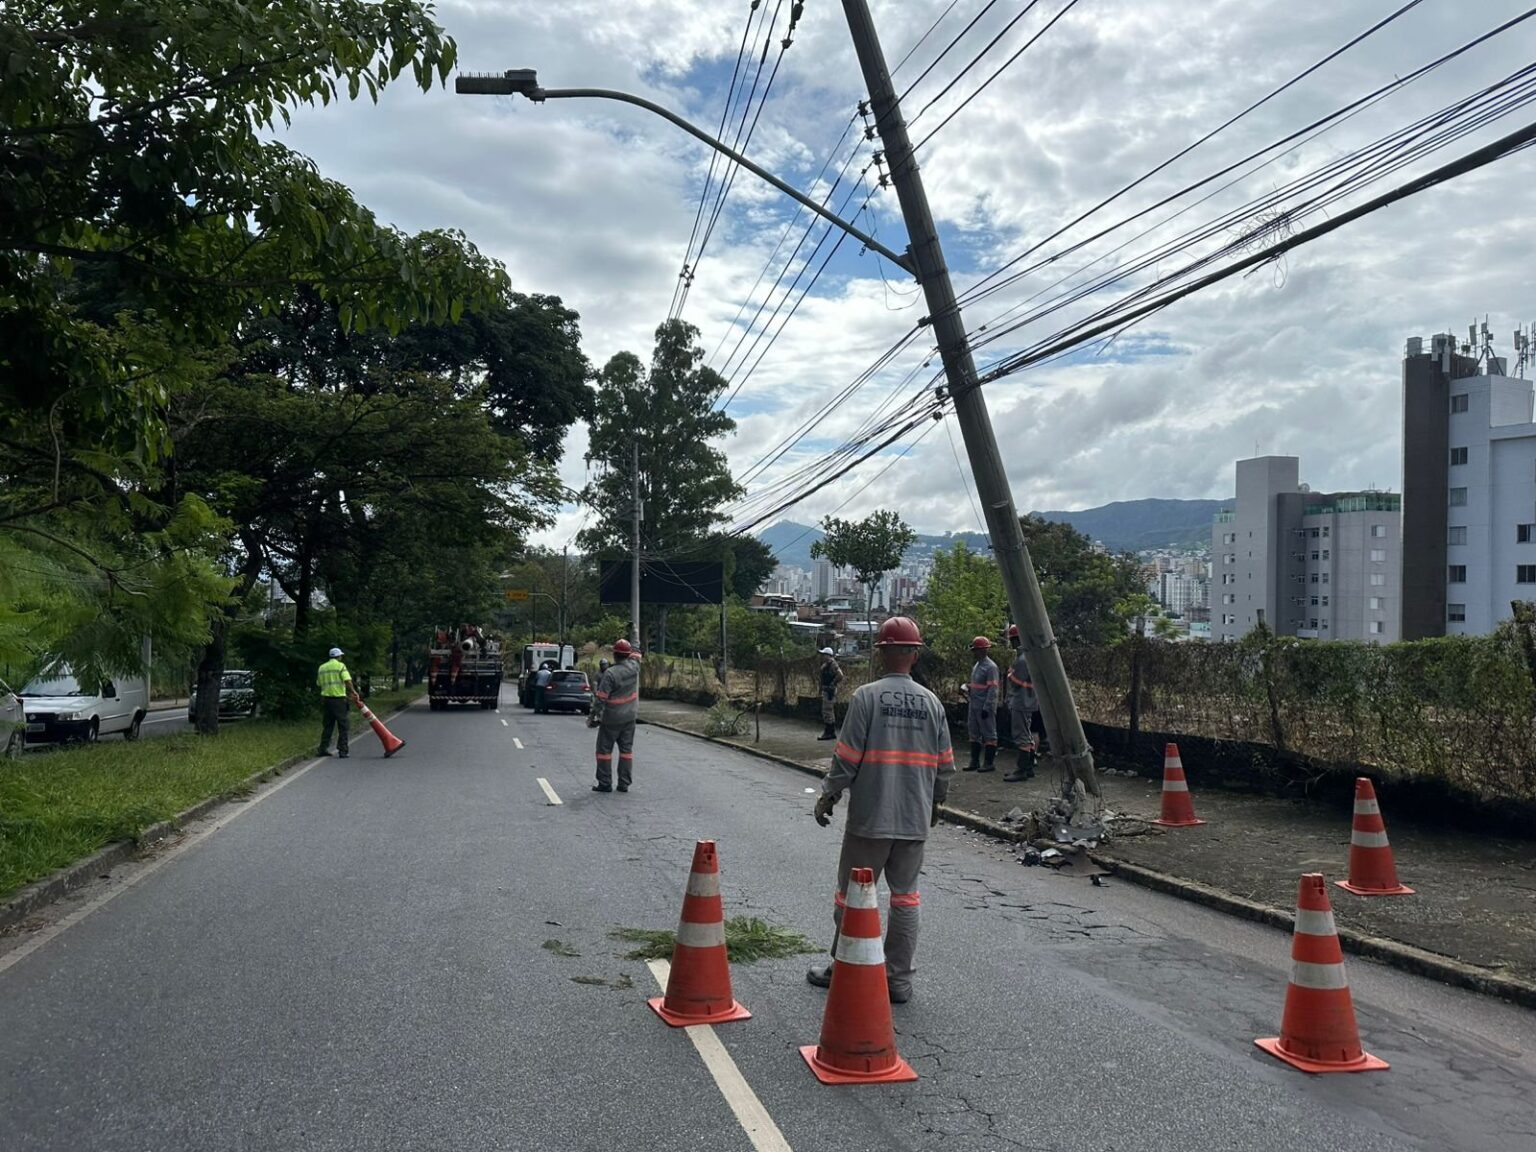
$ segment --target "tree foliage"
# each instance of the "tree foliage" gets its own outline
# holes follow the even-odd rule
[[[1136,560],[1128,555],[1113,555],[1095,548],[1089,538],[1066,523],[1049,521],[1031,514],[1020,520],[1056,637],[1064,645],[1106,644],[1124,635],[1124,619],[1115,612],[1117,604],[1142,590]]]
[[[994,636],[1007,621],[1008,606],[999,569],[991,558],[971,550],[962,541],[950,549],[935,551],[926,594],[919,614],[928,648],[945,655],[964,654],[976,634]]]
[[[894,511],[881,509],[858,521],[843,520],[832,516],[825,517],[821,524],[824,536],[813,543],[810,550],[812,557],[824,558],[837,567],[853,569],[858,580],[866,589],[866,605],[872,604],[874,586],[887,572],[899,567],[904,553],[916,540],[916,533]]]

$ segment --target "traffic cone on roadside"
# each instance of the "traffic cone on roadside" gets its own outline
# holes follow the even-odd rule
[[[1165,746],[1164,773],[1162,789],[1161,816],[1153,823],[1173,827],[1193,826],[1207,823],[1195,816],[1194,810],[1177,744],[1170,743]]]
[[[405,742],[392,734],[388,728],[375,715],[362,700],[358,698],[356,702],[357,706],[383,744],[385,758],[391,757],[396,751],[405,746]]]
[[[1292,952],[1292,969],[1283,1012],[1280,1037],[1254,1040],[1260,1048],[1301,1070],[1314,1073],[1351,1072],[1386,1069],[1390,1065],[1362,1050],[1325,880],[1321,873],[1308,873],[1300,877]]]
[[[800,1050],[817,1079],[826,1084],[886,1083],[917,1080],[917,1074],[897,1053],[886,975],[882,933],[873,869],[855,868],[851,870],[833,962],[831,984],[826,1002],[819,1045],[802,1046]]]
[[[733,999],[725,936],[715,841],[697,841],[687,885],[665,995],[648,1000],[648,1004],[669,1026],[680,1027],[698,1024],[715,1024],[751,1018],[751,1013]]]
[[[1349,853],[1349,879],[1335,882],[1338,886],[1358,895],[1371,896],[1413,894],[1414,890],[1401,884],[1397,877],[1394,860],[1372,781],[1361,776],[1356,782],[1350,852]]]

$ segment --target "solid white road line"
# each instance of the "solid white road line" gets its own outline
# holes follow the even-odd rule
[[[170,715],[155,717],[146,717],[140,722],[143,724],[149,724],[160,723],[185,719],[180,714],[175,715]]]
[[[61,919],[41,929],[16,948],[0,956],[0,974],[13,966],[167,864],[250,811],[327,759],[323,758],[307,763],[264,791],[257,792],[230,814],[160,855],[110,889],[95,897]]]
[[[549,804],[557,806],[564,803],[556,793],[547,779],[538,777],[537,781],[547,798]]]
[[[684,1029],[710,1072],[724,1098],[757,1152],[793,1152],[776,1124],[743,1076],[711,1025],[692,1025]],[[664,993],[671,966],[666,960],[651,960],[646,963]]]
[[[524,746],[520,739],[514,736],[514,743],[517,748],[521,750]]]

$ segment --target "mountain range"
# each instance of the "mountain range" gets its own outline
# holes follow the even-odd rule
[[[1101,507],[1072,511],[1050,511],[1035,513],[1050,521],[1065,522],[1115,552],[1209,544],[1213,516],[1230,501],[1147,499],[1110,503]],[[809,568],[813,563],[809,547],[824,534],[816,527],[786,520],[778,522],[758,534],[758,538],[772,549],[781,564]],[[919,557],[962,541],[974,550],[985,550],[987,537],[973,532],[922,534],[907,556]]]

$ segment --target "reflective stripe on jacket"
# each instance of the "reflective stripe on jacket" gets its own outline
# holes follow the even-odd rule
[[[600,677],[595,693],[594,713],[604,725],[614,728],[620,727],[634,720],[638,713],[638,686],[640,666],[634,659],[629,659],[612,664]]]
[[[854,691],[834,751],[832,767],[822,784],[823,795],[838,795],[848,790],[847,830],[855,835],[877,839],[925,840],[928,835],[933,804],[944,800],[955,767],[946,715],[938,698],[907,675],[893,673]]]
[[[1038,709],[1038,701],[1029,669],[1022,652],[1016,654],[1014,663],[1008,676],[1009,686],[1009,706],[1010,716],[1014,719],[1017,737],[1017,725],[1021,718],[1027,724],[1028,714]]]
[[[1000,677],[998,667],[990,657],[984,656],[974,665],[968,690],[968,704],[970,708],[982,710],[995,710],[1000,688]]]
[[[343,697],[347,695],[345,685],[351,678],[349,671],[339,659],[331,659],[319,666],[316,682],[322,697]]]

